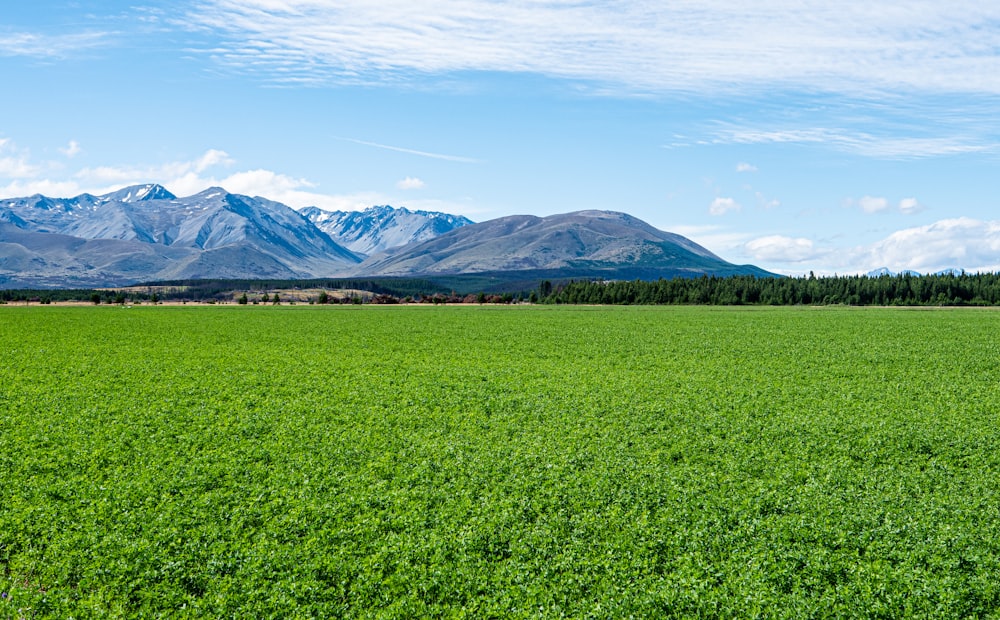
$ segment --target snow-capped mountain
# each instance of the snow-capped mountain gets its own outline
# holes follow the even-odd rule
[[[282,277],[288,278],[332,276],[359,262],[360,258],[337,243],[292,208],[266,199],[232,194],[219,187],[180,199],[159,185],[141,185],[100,196],[85,194],[72,198],[54,199],[38,195],[25,198],[0,200],[0,276],[44,284],[54,281],[81,284],[111,284],[142,279]]]
[[[903,275],[907,274],[914,275],[920,275],[915,272],[907,270],[898,273],[891,270],[887,267],[882,267],[870,271],[865,274],[868,278],[889,277],[895,277],[898,275]]]
[[[882,267],[868,272],[864,274],[871,278],[876,278],[886,276],[890,277],[905,276],[921,276],[919,272],[912,270],[905,270],[898,272],[894,272],[886,267]],[[962,275],[965,271],[957,269],[947,269],[945,270],[936,272],[931,275],[945,275],[949,274],[954,275]]]
[[[300,212],[337,242],[355,253],[366,256],[411,243],[425,241],[474,222],[467,218],[443,213],[382,206],[374,206],[361,211],[327,211],[314,207],[303,208]]]
[[[419,276],[478,273],[503,274],[529,283],[532,278],[648,279],[739,274],[772,275],[751,265],[733,265],[680,235],[659,230],[623,212],[583,211],[545,217],[514,215],[476,224],[461,216],[380,206],[357,212],[327,212],[312,207],[299,211],[265,198],[232,194],[221,188],[211,188],[193,196],[178,197],[158,185],[138,185],[100,196],[82,194],[73,198],[51,198],[39,195],[0,200],[0,288],[118,286],[155,280],[201,279],[293,279],[334,277]]]
[[[23,229],[47,233],[67,233],[76,223],[97,217],[105,220],[107,215],[100,207],[112,203],[135,203],[147,200],[172,200],[177,197],[158,184],[144,185],[128,187],[106,195],[96,196],[87,193],[71,198],[51,198],[37,194],[29,197],[0,200],[0,222],[7,221]]]

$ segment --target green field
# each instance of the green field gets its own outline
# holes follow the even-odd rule
[[[671,617],[1000,617],[1000,312],[986,310],[487,307],[8,307],[0,311],[0,618],[69,617]]]

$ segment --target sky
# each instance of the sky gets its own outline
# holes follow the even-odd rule
[[[98,1],[34,0],[3,3],[0,19],[0,197],[98,195],[127,185],[156,182],[183,197],[217,185],[235,193],[263,196],[293,206],[347,211],[381,204],[465,215],[477,222],[514,214],[547,215],[587,209],[625,211],[663,230],[685,235],[729,261],[791,275],[863,273],[874,269],[1000,271],[1000,3],[975,1],[683,0],[116,0]]]

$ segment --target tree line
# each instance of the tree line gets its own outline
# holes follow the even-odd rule
[[[984,306],[1000,305],[1000,274],[993,273],[957,274],[949,273],[929,275],[886,275],[874,277],[862,275],[846,276],[761,278],[753,276],[741,276],[662,279],[654,281],[572,281],[562,284],[543,282],[532,295],[539,303],[556,304],[645,305],[681,304],[700,305],[870,305],[931,306],[935,305]]]

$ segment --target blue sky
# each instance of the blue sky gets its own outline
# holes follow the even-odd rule
[[[757,2],[582,0],[193,0],[105,1],[32,0],[0,7],[0,197],[101,193],[130,184],[156,182],[183,196],[216,184],[238,193],[266,196],[297,208],[358,209],[377,204],[452,212],[480,221],[511,214],[544,215],[584,209],[624,210],[659,228],[688,236],[726,259],[789,274],[858,273],[881,267],[928,272],[946,268],[1000,271],[1000,3],[761,0]]]

